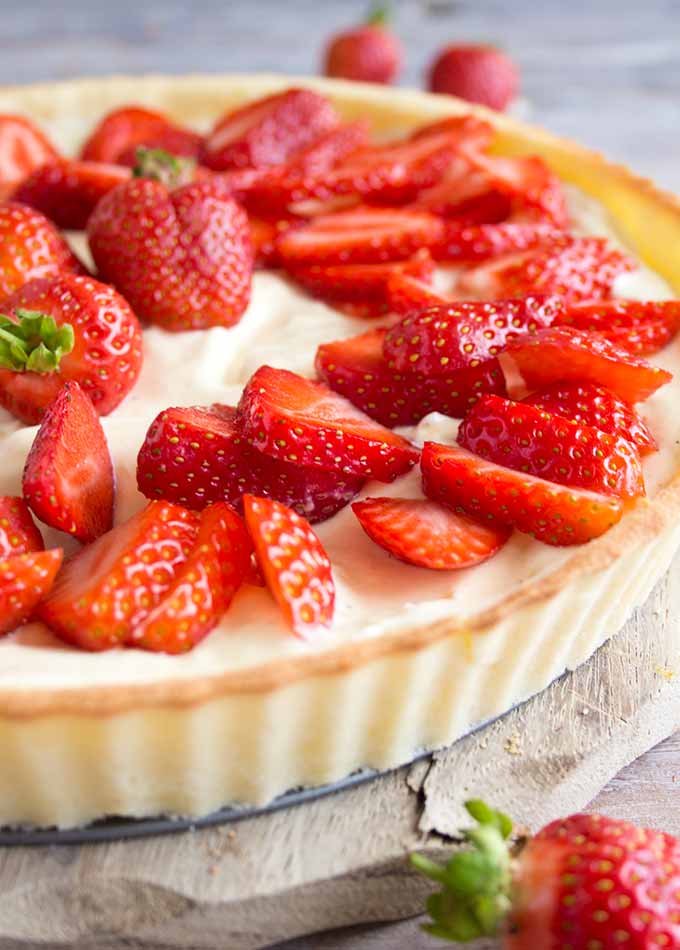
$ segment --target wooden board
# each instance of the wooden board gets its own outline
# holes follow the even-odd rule
[[[421,910],[427,885],[409,872],[406,855],[415,848],[443,853],[463,819],[461,803],[468,795],[482,795],[531,827],[585,805],[624,765],[674,731],[680,719],[680,690],[673,671],[680,661],[680,557],[646,604],[633,616],[622,633],[600,650],[592,660],[507,716],[444,751],[374,781],[309,804],[227,826],[167,837],[78,847],[0,849],[0,949],[55,948],[110,950],[162,948],[252,950],[287,938],[354,923],[402,919]]]

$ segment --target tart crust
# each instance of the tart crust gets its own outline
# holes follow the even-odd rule
[[[203,814],[228,802],[264,802],[296,785],[331,782],[362,766],[386,768],[407,760],[418,750],[448,744],[479,723],[500,714],[545,687],[560,673],[581,663],[618,630],[663,574],[680,542],[680,472],[649,501],[642,502],[604,536],[576,550],[558,568],[518,588],[481,614],[416,626],[400,632],[254,666],[190,679],[169,678],[161,682],[67,689],[0,689],[0,824],[76,825],[106,815]],[[308,85],[329,95],[346,116],[369,116],[377,132],[396,130],[457,113],[473,113],[490,121],[499,130],[494,150],[503,154],[540,153],[561,178],[596,198],[608,211],[623,241],[680,294],[680,201],[589,150],[509,118],[451,98],[338,81],[274,76],[150,76],[86,80],[0,89],[0,112],[24,112],[49,129],[64,116],[78,116],[89,126],[110,108],[132,101],[160,109],[189,124],[206,125],[232,105],[293,85]],[[72,143],[74,147],[83,131],[74,127]]]

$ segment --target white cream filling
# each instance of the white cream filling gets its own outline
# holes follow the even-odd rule
[[[391,558],[367,538],[349,507],[316,529],[331,558],[337,590],[336,613],[332,629],[303,642],[290,634],[267,591],[244,586],[217,628],[194,651],[177,658],[130,649],[93,654],[73,649],[56,639],[43,625],[35,622],[0,640],[0,688],[61,688],[146,682],[217,674],[284,657],[319,651],[351,641],[377,637],[452,615],[461,617],[489,606],[515,588],[562,563],[572,550],[551,548],[516,533],[498,555],[484,564],[458,572],[436,572],[409,566]],[[136,456],[152,418],[163,408],[220,402],[235,404],[247,379],[263,362],[312,376],[316,347],[322,342],[354,335],[369,327],[369,322],[348,317],[310,298],[276,273],[257,273],[255,277],[251,304],[237,327],[176,335],[157,329],[145,330],[145,362],[138,384],[117,410],[103,420],[117,474],[116,521],[122,522],[147,503],[136,487]],[[680,466],[680,350],[675,342],[653,359],[677,376],[641,408],[662,449],[643,462],[650,497]],[[21,494],[21,471],[36,432],[0,409],[0,494]],[[617,296],[638,299],[668,299],[675,295],[658,276],[643,268],[617,281]],[[568,187],[571,209],[578,231],[616,237],[600,205]],[[458,422],[433,412],[414,429],[402,429],[416,441],[454,442]],[[370,482],[361,494],[421,497],[418,469],[389,486]],[[64,535],[41,524],[47,546],[62,545],[70,552],[78,546]]]

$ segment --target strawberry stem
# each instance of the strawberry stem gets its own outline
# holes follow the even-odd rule
[[[385,2],[376,2],[372,7],[365,21],[367,25],[382,27],[389,25],[391,18],[391,11],[390,4]]]
[[[73,350],[75,342],[73,327],[69,324],[57,325],[53,317],[41,312],[18,309],[15,313],[16,320],[0,314],[0,367],[18,372],[28,371],[45,374],[58,370],[61,358]]]
[[[136,150],[133,176],[137,178],[149,178],[160,182],[170,189],[176,188],[193,181],[195,176],[195,163],[192,159],[180,157],[158,148],[148,148],[139,146]]]
[[[497,936],[510,907],[511,861],[507,840],[512,832],[512,823],[508,816],[492,809],[481,800],[472,800],[465,803],[466,811],[478,822],[476,826],[462,832],[470,847],[457,851],[444,866],[420,854],[411,854],[411,862],[415,868],[441,886],[441,891],[431,895],[427,902],[427,910],[433,921],[423,929],[435,936],[455,942],[468,942],[483,936]]]

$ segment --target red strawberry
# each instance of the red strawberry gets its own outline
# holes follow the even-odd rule
[[[539,389],[556,382],[579,381],[605,386],[630,404],[646,400],[660,387],[672,379],[672,374],[637,357],[598,334],[565,327],[554,327],[541,330],[530,336],[523,336],[508,344],[506,352],[516,366],[529,389]]]
[[[502,466],[481,458],[463,448],[428,442],[424,447],[421,459],[424,492],[429,497],[453,509],[476,518],[513,526],[547,544],[560,546],[584,543],[602,534],[619,521],[624,511],[623,501],[619,498],[559,484]]]
[[[214,406],[210,408],[168,409],[158,415],[150,427],[138,457],[137,478],[140,492],[150,498],[163,498],[199,510],[212,503],[223,500],[241,510],[243,493],[272,497],[293,508],[313,523],[331,517],[354,497],[363,483],[363,479],[300,466],[269,457],[254,449],[242,435],[235,423],[235,410],[227,406]]]
[[[48,406],[27,459],[23,475],[23,494],[36,515],[46,524],[72,535],[85,544],[93,541],[112,527],[114,499],[114,471],[105,435],[95,408],[76,382],[66,382],[54,401]]]
[[[0,319],[4,340],[0,340],[0,403],[27,424],[37,424],[66,381],[78,381],[100,415],[107,415],[119,404],[136,382],[142,363],[142,333],[138,321],[127,303],[113,288],[87,277],[63,273],[59,276],[29,281],[3,303],[3,309],[14,317]]]
[[[480,152],[484,152],[492,143],[496,133],[493,125],[489,122],[474,115],[468,114],[450,116],[418,127],[411,135],[411,139],[419,139],[445,132],[453,137],[458,151],[467,158]]]
[[[476,224],[459,223],[455,221],[446,221],[441,240],[431,248],[436,260],[459,262],[481,261],[535,248],[558,237],[560,233],[550,224],[543,222],[511,222]]]
[[[441,180],[431,187],[420,192],[410,207],[419,208],[449,219],[454,219],[461,225],[497,224],[506,220],[513,212],[513,203],[511,197],[492,183],[487,174],[474,170],[465,158],[453,162]]]
[[[438,218],[427,213],[398,209],[383,209],[363,207],[352,210],[318,217],[305,226],[291,230],[277,240],[278,250],[287,267],[305,264],[372,264],[406,259],[422,248],[435,244],[441,238],[442,226]]]
[[[323,384],[311,381],[286,370],[262,366],[251,378],[244,389],[238,409],[240,424],[255,448],[271,456],[296,465],[309,466],[339,473],[367,477],[389,482],[408,471],[418,459],[418,451],[407,440],[378,424]]]
[[[533,293],[562,295],[572,303],[588,299],[603,299],[611,296],[615,279],[622,273],[634,269],[634,263],[619,251],[609,246],[605,238],[593,237],[570,237],[565,235],[527,252],[497,259],[490,263],[481,265],[461,275],[458,286],[460,291],[476,299],[492,299],[504,296],[522,296]]]
[[[204,140],[201,155],[201,162],[213,170],[265,167],[284,164],[297,152],[340,123],[340,119],[335,109],[328,99],[313,90],[292,88],[280,93],[254,101],[222,117]]]
[[[385,9],[378,6],[363,24],[340,33],[332,37],[324,52],[323,63],[323,71],[326,76],[368,82],[389,84],[393,82],[400,70],[403,58],[403,48],[399,40],[389,28],[389,18]]]
[[[66,562],[51,592],[38,608],[37,615],[62,639],[82,649],[100,651],[125,644],[133,631],[159,602],[172,585],[178,570],[193,550],[198,530],[198,516],[179,506],[156,500],[139,513],[78,552]]]
[[[512,200],[516,211],[530,212],[532,216],[548,222],[559,228],[568,227],[570,220],[563,189],[559,180],[552,172],[543,159],[538,156],[524,156],[512,158],[493,156],[478,150],[468,154],[473,168],[487,176],[491,186],[498,189]]]
[[[653,353],[663,348],[673,339],[680,329],[680,300],[639,302],[632,300],[610,300],[576,304],[569,307],[560,322],[581,330],[598,332],[614,343],[632,352],[641,355]]]
[[[335,591],[330,562],[324,548],[307,521],[291,509],[272,499],[244,495],[244,509],[246,524],[254,545],[256,556],[267,586],[279,605],[287,622],[298,637],[305,638],[314,634],[318,629],[331,626],[334,612]]]
[[[451,95],[498,110],[505,110],[517,94],[519,87],[519,70],[515,63],[503,52],[490,45],[450,45],[441,50],[429,69],[429,89],[433,92]]]
[[[442,891],[431,896],[427,905],[434,922],[424,928],[438,937],[465,942],[484,936],[501,936],[503,950],[535,950],[568,946],[574,950],[601,950],[626,946],[630,950],[680,947],[680,842],[667,833],[638,828],[628,822],[597,815],[575,815],[550,823],[534,837],[509,847],[512,823],[506,815],[492,810],[483,802],[474,799],[465,806],[478,825],[464,834],[470,846],[455,853],[444,867],[420,855],[411,856],[414,866],[442,886]]]
[[[454,370],[478,367],[492,360],[497,366],[497,357],[512,340],[534,333],[542,327],[550,327],[562,310],[558,298],[536,296],[522,299],[487,302],[454,302],[413,312],[402,319],[389,330],[384,341],[384,354],[395,370],[416,370],[427,375],[441,376]]]
[[[386,286],[387,301],[388,309],[397,314],[406,315],[416,310],[420,310],[435,306],[442,306],[447,304],[447,299],[434,291],[423,281],[415,277],[405,274],[401,270],[396,270],[391,273]]]
[[[576,381],[569,383],[557,383],[527,397],[523,400],[528,404],[559,415],[585,426],[591,426],[609,434],[622,437],[635,445],[641,454],[656,451],[657,445],[653,435],[644,421],[631,405],[609,390],[591,383],[581,383]]]
[[[260,217],[249,214],[248,218],[250,230],[250,234],[255,256],[255,267],[275,268],[280,265],[279,255],[276,244],[278,238],[292,227],[298,223],[297,219],[289,217],[267,218]]]
[[[0,197],[7,197],[18,184],[40,166],[58,159],[59,155],[56,149],[36,126],[24,117],[4,114],[0,116]]]
[[[493,395],[485,395],[473,406],[464,419],[458,431],[459,444],[485,459],[551,481],[587,489],[594,492],[632,498],[645,494],[640,458],[636,447],[623,437],[608,434],[598,429],[571,421],[531,405],[516,402]]]
[[[177,654],[189,651],[208,635],[225,613],[250,570],[252,546],[243,521],[229,505],[223,502],[218,502],[205,509],[201,516],[195,543],[186,560],[178,568],[172,583],[159,602],[132,631],[127,644],[158,652]]]
[[[40,167],[21,183],[13,194],[13,200],[29,205],[41,212],[60,228],[79,230],[85,228],[89,216],[102,196],[130,177],[130,171],[117,165],[103,163],[60,160]]]
[[[139,146],[162,149],[172,154],[197,158],[201,140],[198,134],[177,125],[162,113],[134,106],[124,106],[108,113],[100,122],[81,148],[81,158],[85,161],[134,165],[134,151]]]
[[[52,223],[38,211],[18,203],[7,202],[0,205],[0,298],[2,309],[6,310],[5,298],[34,278],[52,277],[64,271],[82,273],[84,269]]]
[[[62,548],[45,551],[37,551],[19,554],[0,560],[0,635],[13,631],[23,623],[30,619],[37,606],[50,590],[61,565],[63,556]]]
[[[41,533],[34,523],[29,508],[22,497],[1,496],[0,501],[0,559],[45,549]]]
[[[415,566],[439,570],[459,569],[480,563],[496,553],[509,537],[509,529],[486,525],[465,516],[457,514],[429,500],[381,497],[362,500],[353,504],[352,508],[366,534],[377,544],[395,557]]]
[[[382,424],[390,427],[415,424],[430,412],[437,411],[452,417],[463,416],[483,392],[505,393],[504,378],[498,366],[486,364],[484,367],[454,371],[445,376],[431,376],[414,372],[397,372],[389,366],[383,355],[383,343],[386,329],[376,329],[355,337],[321,345],[317,351],[315,364],[318,374],[330,388],[344,396],[365,413]]]
[[[219,189],[208,181],[186,185],[171,192],[158,181],[141,178],[119,186],[103,197],[88,221],[88,234],[91,251],[103,278],[115,285],[128,299],[140,318],[172,331],[234,325],[240,319],[250,299],[253,256],[248,220],[244,212],[232,198],[221,196]]]

